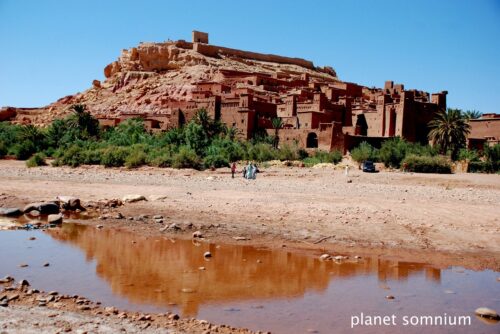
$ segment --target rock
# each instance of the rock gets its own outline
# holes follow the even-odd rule
[[[196,231],[192,233],[192,238],[203,238],[203,236],[201,232],[200,231]]]
[[[43,267],[49,267],[50,265],[51,264],[47,262],[43,264]]]
[[[33,236],[28,239],[29,240],[31,241],[36,240],[36,237]]]
[[[0,307],[8,307],[8,301],[6,299],[2,299],[1,301],[0,299]]]
[[[23,263],[18,266],[22,268],[28,267],[28,264]]]
[[[124,202],[131,203],[141,201],[146,201],[146,199],[144,196],[135,194],[131,194],[123,197],[122,200]]]
[[[345,257],[343,256],[337,255],[339,256],[334,256],[333,259],[337,261],[341,261],[345,259]]]
[[[152,195],[147,198],[151,201],[160,201],[164,200],[168,198],[166,195]]]
[[[352,181],[353,180],[349,179],[348,178],[347,183],[352,183]]]
[[[21,215],[24,213],[18,208],[0,208],[0,216],[16,217]]]
[[[154,219],[156,220],[163,219],[163,216],[161,215],[154,215],[153,218]]]
[[[30,286],[30,283],[26,280],[24,279],[20,281],[19,284],[21,287]]]
[[[500,320],[500,317],[496,311],[488,308],[486,307],[480,307],[475,310],[475,314],[481,317],[482,317],[495,320]]]
[[[102,225],[97,225],[96,227],[97,229],[101,229],[105,227]]]
[[[92,309],[89,307],[91,306],[86,305],[82,305],[78,307],[78,309],[84,311]]]
[[[205,252],[203,256],[206,258],[211,258],[212,256],[212,254],[208,251],[206,252]]]
[[[104,308],[105,312],[106,312],[114,314],[117,314],[118,312],[118,310],[114,307],[106,307]]]
[[[80,202],[80,199],[72,196],[57,196],[57,199],[60,203],[61,207],[65,209],[66,210],[73,210],[82,209]]]
[[[58,295],[58,292],[56,291],[51,291],[47,294],[50,295],[54,295],[52,296]]]
[[[199,267],[198,269],[202,271],[207,269],[204,267]]]
[[[194,293],[195,291],[194,289],[188,288],[183,288],[182,287],[181,292],[186,293]]]
[[[320,260],[326,261],[327,260],[331,259],[331,256],[328,254],[323,254],[320,256]]]
[[[169,225],[168,228],[170,230],[179,230],[181,229],[177,224],[173,223]]]
[[[179,315],[175,314],[170,314],[168,317],[169,320],[178,320],[180,319]]]
[[[47,218],[47,223],[50,224],[62,224],[63,220],[63,215],[61,214],[49,214]]]
[[[233,237],[233,239],[237,241],[241,241],[250,240],[250,239],[245,237],[237,236],[238,237]]]
[[[38,217],[40,216],[40,212],[38,210],[34,210],[32,211],[31,211],[28,213],[27,214],[32,217]]]
[[[92,82],[93,87],[96,88],[101,88],[101,82],[99,80],[95,79]]]
[[[13,281],[15,279],[10,276],[6,276],[2,279],[0,279],[0,284],[3,283],[8,283]]]
[[[25,206],[22,211],[25,213],[30,213],[30,212],[35,210],[39,212],[41,214],[56,214],[60,212],[59,206],[56,203],[52,202],[38,202],[36,203],[31,203]]]
[[[389,295],[385,297],[386,299],[391,300],[395,299],[395,297],[391,295]]]

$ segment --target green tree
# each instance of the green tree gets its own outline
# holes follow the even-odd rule
[[[468,120],[473,119],[477,119],[481,117],[482,115],[482,113],[480,111],[476,110],[468,110],[464,112],[464,117]]]
[[[274,140],[274,148],[278,148],[279,142],[279,128],[280,130],[283,126],[283,122],[281,118],[277,117],[272,119],[272,127],[273,127],[275,131]]]
[[[446,154],[449,150],[453,159],[456,158],[460,148],[465,147],[467,135],[470,133],[470,126],[467,122],[467,120],[460,109],[453,109],[449,108],[449,109],[438,112],[433,120],[429,124],[430,131],[429,134],[429,140],[435,145],[439,145],[441,154]]]
[[[70,107],[71,112],[73,110],[73,114],[68,120],[68,125],[73,128],[79,130],[81,139],[86,139],[90,137],[94,137],[98,136],[99,132],[99,124],[98,120],[91,115],[87,110],[86,105],[82,104],[75,104]]]

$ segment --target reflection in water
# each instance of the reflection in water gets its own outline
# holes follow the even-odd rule
[[[61,229],[48,230],[48,233],[55,239],[75,245],[84,251],[88,260],[96,260],[98,275],[109,283],[114,293],[127,297],[131,302],[152,304],[163,306],[173,303],[180,305],[184,316],[196,316],[201,305],[248,300],[277,299],[304,296],[306,292],[324,292],[332,281],[359,276],[376,274],[381,282],[392,280],[405,280],[411,275],[425,272],[425,277],[430,281],[439,283],[441,278],[440,270],[427,267],[423,264],[398,262],[373,258],[366,258],[359,261],[347,261],[339,264],[281,250],[273,251],[246,246],[222,245],[203,243],[195,244],[191,241],[141,237],[128,232],[106,229],[100,230],[82,225],[64,224]],[[202,254],[209,250],[213,256],[210,260],[205,260]]]

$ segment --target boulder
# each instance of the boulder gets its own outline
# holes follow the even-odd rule
[[[35,210],[39,212],[41,214],[56,214],[60,212],[59,206],[56,203],[52,202],[39,202],[35,203],[31,203],[27,205],[23,208],[23,213],[28,213]]]
[[[131,203],[134,202],[142,201],[146,201],[146,199],[143,195],[131,194],[129,195],[127,195],[122,198],[123,202]]]
[[[71,210],[82,209],[80,202],[80,199],[72,196],[58,196],[57,199],[60,203],[61,207],[66,210]]]
[[[61,214],[50,214],[49,216],[48,214],[47,223],[50,224],[62,224],[63,220],[63,215]]]
[[[23,212],[18,208],[0,208],[0,216],[12,216],[16,217],[22,215]]]
[[[495,320],[500,320],[500,317],[498,313],[494,310],[490,309],[486,307],[480,307],[475,310],[475,314],[481,317],[482,317]]]

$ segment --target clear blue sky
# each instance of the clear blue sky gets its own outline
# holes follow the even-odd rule
[[[82,0],[78,1],[40,1],[0,0],[0,106],[43,106],[63,97],[89,88],[93,79],[103,79],[103,68],[118,57],[122,49],[137,45],[140,41],[189,40],[192,29],[210,32],[210,43],[254,51],[306,58],[321,66],[330,65],[336,70],[340,79],[365,85],[381,87],[386,79],[405,84],[405,88],[414,88],[432,92],[448,90],[448,106],[466,109],[476,109],[482,112],[500,112],[500,1],[496,0],[343,1],[123,1]]]

